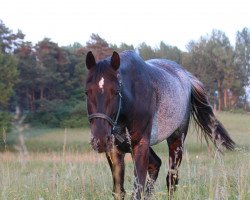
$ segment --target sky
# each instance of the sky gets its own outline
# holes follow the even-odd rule
[[[246,27],[250,28],[250,4],[245,0],[145,0],[44,0],[0,0],[0,18],[6,26],[15,32],[19,29],[26,35],[25,40],[30,41],[34,44],[46,37],[57,43],[61,46],[69,45],[78,42],[84,45],[89,40],[92,33],[97,33],[109,43],[120,45],[122,42],[136,46],[143,42],[155,48],[162,41],[170,45],[176,46],[182,50],[186,50],[186,45],[192,40],[198,41],[200,37],[211,33],[213,29],[218,29],[224,31],[234,46],[236,33]]]

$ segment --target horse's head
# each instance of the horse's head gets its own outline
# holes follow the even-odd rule
[[[88,117],[90,122],[91,130],[91,144],[94,150],[98,151],[99,153],[104,152],[110,151],[113,145],[113,137],[111,133],[112,129],[116,123],[121,107],[121,98],[120,94],[121,84],[120,79],[118,76],[118,71],[120,64],[120,58],[118,53],[114,52],[110,59],[103,60],[97,63],[96,62],[92,52],[88,52],[86,59],[86,64],[88,71],[85,90],[87,97],[87,103]]]

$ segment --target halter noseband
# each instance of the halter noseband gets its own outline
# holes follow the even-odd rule
[[[114,122],[112,118],[107,115],[103,113],[94,113],[90,115],[88,115],[88,117],[89,123],[92,119],[99,118],[107,120],[112,127],[112,132],[113,132],[117,124],[118,120],[121,110],[121,102],[122,98],[121,91],[122,84],[120,79],[119,82],[119,93],[118,91],[119,98],[119,102],[118,109]]]

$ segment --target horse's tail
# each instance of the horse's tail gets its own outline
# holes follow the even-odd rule
[[[221,152],[221,146],[223,146],[232,151],[235,147],[235,142],[232,140],[227,131],[223,126],[220,121],[216,118],[210,105],[203,85],[198,79],[190,74],[190,79],[192,84],[191,95],[191,104],[192,108],[191,112],[195,122],[196,122],[199,127],[203,133],[206,140],[208,142],[207,138],[211,138],[210,139]]]

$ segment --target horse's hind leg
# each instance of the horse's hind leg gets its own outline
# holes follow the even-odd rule
[[[114,185],[113,192],[114,199],[121,200],[119,199],[124,199],[125,195],[124,184],[124,179],[125,167],[124,158],[125,154],[120,152],[117,148],[115,148],[110,152],[106,153],[106,156],[112,172],[113,182],[113,187]]]
[[[188,122],[186,126],[181,127],[172,134],[167,140],[169,148],[169,169],[168,174],[166,180],[169,193],[170,197],[176,188],[176,185],[178,185],[178,168],[180,165],[182,160],[183,150],[184,141],[187,133],[188,127]]]
[[[156,154],[150,146],[149,151],[149,157],[148,174],[149,176],[147,180],[146,187],[146,197],[149,196],[151,196],[154,189],[154,184],[156,180],[157,179],[161,164],[161,160]]]

